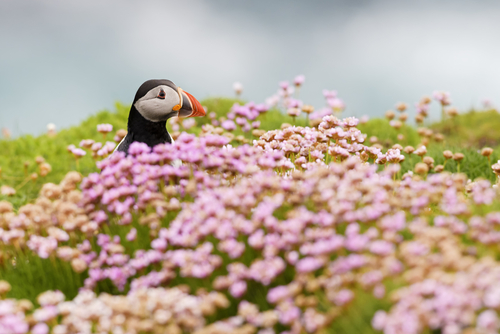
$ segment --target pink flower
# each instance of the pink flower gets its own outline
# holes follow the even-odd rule
[[[490,332],[497,332],[500,326],[499,325],[499,321],[497,313],[494,310],[488,309],[479,314],[479,315],[477,319],[477,323],[476,328],[481,331],[482,330]]]
[[[324,265],[324,260],[317,258],[311,257],[307,257],[298,261],[296,265],[295,266],[297,271],[301,273],[305,273],[314,271],[320,268]]]
[[[237,281],[230,286],[229,291],[232,296],[236,298],[240,298],[241,297],[246,293],[247,287],[247,283],[244,281]]]
[[[337,98],[330,98],[332,99],[328,99],[327,102],[328,106],[332,108],[334,111],[339,112],[344,110],[345,109],[345,105],[343,101],[341,99]]]
[[[369,248],[370,252],[374,254],[385,256],[386,256],[393,253],[395,249],[395,248],[394,244],[384,240],[377,240],[372,242]]]
[[[342,289],[335,295],[334,299],[334,303],[339,306],[345,305],[346,304],[351,301],[354,297],[354,295],[352,291],[348,289]]]
[[[134,228],[132,228],[126,236],[126,239],[129,241],[134,241],[136,239],[137,235],[137,230]]]
[[[98,124],[97,127],[97,131],[103,134],[106,134],[112,131],[113,130],[113,126],[110,124]]]
[[[372,319],[372,322],[371,322],[374,329],[379,330],[383,330],[386,324],[387,318],[387,313],[384,311],[377,311]]]
[[[439,91],[434,91],[433,94],[432,93],[434,99],[439,102],[444,106],[451,104],[450,95],[450,93],[449,92]]]
[[[231,120],[226,120],[221,123],[222,128],[223,128],[228,131],[232,131],[236,129],[236,127],[235,123]]]
[[[57,307],[53,306],[45,306],[47,307],[40,308],[36,310],[33,314],[33,317],[35,321],[40,322],[47,322],[57,317],[58,313]]]
[[[326,99],[331,99],[336,98],[337,94],[337,91],[333,90],[331,91],[324,89],[323,90],[323,94]]]
[[[243,89],[243,85],[239,82],[234,82],[233,85],[233,90],[235,91],[236,95],[240,95],[242,93]]]
[[[196,123],[195,119],[191,118],[187,118],[182,121],[182,124],[183,128],[187,130],[191,128],[196,125]]]
[[[295,265],[299,258],[299,253],[296,251],[292,251],[288,253],[286,257],[288,262],[293,265],[294,263]]]
[[[48,334],[49,332],[49,328],[47,324],[43,323],[38,323],[32,328],[31,333],[34,334]]]
[[[283,81],[279,83],[280,88],[284,90],[287,90],[289,87],[289,82],[285,81]]]
[[[298,87],[299,87],[303,84],[305,80],[305,76],[303,75],[299,75],[295,77],[294,81],[294,85]]]
[[[153,249],[161,251],[165,251],[168,245],[166,240],[162,239],[156,239],[151,242],[151,246]]]
[[[74,158],[79,158],[86,155],[86,152],[83,150],[79,148],[73,148],[71,151],[71,153],[76,157]]]

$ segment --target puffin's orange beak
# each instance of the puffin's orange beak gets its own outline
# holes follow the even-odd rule
[[[205,110],[198,100],[192,96],[192,95],[185,91],[183,92],[186,94],[190,101],[192,106],[193,111],[191,115],[187,116],[190,117],[206,116],[206,112]]]
[[[205,110],[198,100],[193,96],[179,87],[179,91],[182,96],[182,108],[179,110],[178,115],[180,117],[194,117],[205,116],[206,114]]]

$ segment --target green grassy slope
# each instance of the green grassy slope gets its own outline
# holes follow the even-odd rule
[[[0,140],[0,166],[1,170],[0,185],[7,185],[17,188],[24,183],[28,175],[38,170],[34,158],[42,155],[52,167],[52,172],[43,178],[27,182],[9,200],[17,207],[35,199],[42,185],[47,182],[58,183],[69,170],[78,170],[84,175],[97,170],[93,159],[88,155],[80,159],[78,167],[73,156],[67,152],[66,147],[71,144],[78,145],[82,139],[92,139],[103,142],[103,136],[96,131],[97,124],[104,123],[112,124],[114,128],[112,133],[108,134],[106,140],[113,140],[114,132],[119,129],[125,129],[130,106],[116,103],[115,110],[98,112],[77,126],[62,130],[54,137],[43,135],[36,137],[28,135],[11,140]],[[495,177],[486,158],[481,156],[478,151],[485,143],[500,144],[500,132],[494,129],[500,128],[500,115],[495,111],[464,113],[451,120],[431,125],[430,127],[445,134],[446,138],[444,143],[431,143],[428,148],[430,156],[434,158],[436,165],[445,162],[441,152],[446,149],[466,154],[461,166],[461,171],[466,173],[471,179],[482,177],[494,181]],[[415,128],[406,125],[397,130],[390,126],[387,120],[378,118],[359,125],[359,129],[370,137],[375,135],[386,148],[399,142],[402,146],[417,145],[420,140]],[[278,129],[284,122],[302,126],[306,125],[306,119],[302,117],[295,120],[276,109],[259,116],[262,130]],[[228,98],[209,98],[201,102],[209,112],[216,112],[217,117],[224,117],[234,103],[242,101]],[[416,156],[408,157],[402,166],[404,171],[409,170],[421,159]],[[198,125],[188,131],[199,134],[201,125],[209,123],[209,117],[195,118]],[[444,169],[455,173],[457,169],[455,161],[449,161]],[[500,149],[496,149],[491,158],[492,163],[500,158]],[[404,134],[402,142],[397,140],[397,134]],[[251,135],[247,133],[246,138],[251,139]],[[7,198],[0,195],[0,201]],[[243,134],[238,129],[236,135]]]
[[[500,145],[500,114],[497,110],[475,111],[473,110],[467,113],[462,113],[451,119],[447,119],[443,122],[439,122],[431,125],[432,129],[442,133],[447,137],[447,142],[451,145],[463,147],[483,147],[485,146],[496,147]]]

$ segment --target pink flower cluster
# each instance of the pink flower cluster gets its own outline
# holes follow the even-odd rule
[[[257,104],[250,102],[244,105],[234,104],[230,111],[227,115],[228,120],[222,122],[221,126],[228,131],[233,131],[236,127],[235,123],[245,132],[255,129],[260,127],[260,122],[256,120],[259,115],[264,113],[268,111],[269,107],[264,104]]]
[[[131,332],[135,333],[144,332],[173,332],[178,333],[199,331],[204,329],[206,325],[205,317],[214,314],[218,309],[228,307],[229,303],[225,296],[217,292],[203,293],[197,296],[191,295],[177,288],[157,288],[153,289],[143,289],[131,292],[125,296],[115,296],[104,294],[97,296],[91,291],[83,290],[71,301],[64,301],[64,295],[58,291],[47,291],[38,297],[39,308],[35,309],[28,318],[25,314],[34,307],[30,302],[24,301],[19,302],[11,299],[0,300],[0,332],[16,334],[46,334],[50,333],[63,334],[96,332],[100,333],[113,332]]]

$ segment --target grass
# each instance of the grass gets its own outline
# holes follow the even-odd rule
[[[453,118],[440,122],[431,125],[430,128],[444,134],[448,144],[459,147],[480,148],[487,146],[496,147],[500,146],[500,131],[497,130],[500,128],[500,115],[497,110],[490,110],[480,111],[472,110],[467,113],[460,114]]]
[[[12,288],[7,297],[19,299],[27,299],[36,304],[36,297],[41,293],[48,290],[59,290],[65,294],[67,300],[73,299],[77,294],[79,288],[83,286],[84,274],[78,274],[73,271],[69,263],[56,258],[46,259],[42,259],[32,252],[17,252],[18,256],[15,259],[15,264],[6,262],[0,270],[0,279],[11,283]]]
[[[68,171],[77,170],[76,161],[66,148],[70,144],[78,145],[82,139],[93,139],[97,141],[103,141],[103,136],[96,131],[97,124],[104,123],[112,124],[115,129],[126,128],[126,124],[128,112],[128,107],[117,102],[114,112],[102,111],[88,118],[79,125],[60,131],[55,137],[51,137],[46,134],[36,137],[27,135],[11,140],[0,140],[0,167],[2,171],[0,181],[0,185],[7,185],[17,188],[29,174],[37,172],[36,156],[42,156],[52,166],[52,171],[45,177],[40,177],[35,181],[30,181],[14,196],[8,199],[17,207],[29,202],[36,198],[42,185],[48,182],[59,183]],[[87,156],[80,159],[78,170],[84,175],[97,170],[95,163],[91,157]],[[106,139],[113,141],[111,132]],[[0,195],[0,200],[5,199],[5,196]]]
[[[405,146],[410,145],[414,146],[418,144],[420,140],[417,131],[412,127],[408,125],[404,125],[398,130],[389,125],[389,121],[385,119],[381,118],[376,118],[368,121],[367,123],[358,125],[358,128],[362,133],[367,134],[367,142],[373,136],[377,137],[379,141],[382,145],[386,147],[390,147],[396,143],[400,143],[400,145]],[[403,134],[404,138],[401,142],[397,138],[398,134]]]

